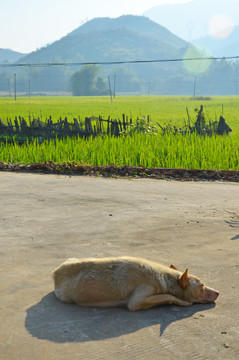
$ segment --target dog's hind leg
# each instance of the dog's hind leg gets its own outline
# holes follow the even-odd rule
[[[180,299],[172,295],[168,294],[152,294],[154,293],[154,289],[152,286],[148,285],[139,285],[141,286],[137,287],[129,299],[127,303],[128,309],[131,311],[135,311],[148,308],[162,304],[175,304],[181,306],[188,306],[192,304],[188,302]]]

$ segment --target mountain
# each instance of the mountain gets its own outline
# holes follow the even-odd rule
[[[185,41],[184,41],[173,34],[165,28],[146,17],[140,16],[127,15],[116,18],[98,18],[91,20],[69,34],[71,37],[80,33],[87,33],[93,31],[97,31],[117,29],[126,29],[148,37],[163,41],[166,43],[170,43],[173,44],[173,47],[180,48],[185,45]]]
[[[23,64],[65,62],[75,63],[90,62],[109,62],[142,60],[175,59],[183,56],[190,44],[170,32],[170,31],[149,19],[143,16],[126,15],[115,19],[107,18],[96,18],[86,23],[59,40],[47,46],[29,54],[19,60],[18,63]],[[108,76],[117,77],[117,91],[121,93],[135,92],[134,93],[148,92],[148,83],[153,78],[159,85],[161,80],[178,74],[181,68],[181,64],[175,62],[173,66],[165,62],[158,64],[154,63],[142,64],[107,65],[101,66],[100,78],[103,78],[105,84],[108,84]],[[31,91],[67,91],[72,73],[80,69],[80,66],[54,66],[55,67],[32,68],[26,68],[23,75],[23,69],[18,69],[18,79],[22,78],[25,83],[31,78]]]
[[[223,16],[217,18],[223,23],[231,20],[232,24],[239,25],[239,4],[238,0],[189,0],[188,2],[173,4],[164,4],[156,6],[144,12],[144,15],[148,17],[152,20],[164,26],[178,36],[191,42],[192,40],[208,36],[208,29],[213,20],[215,20],[219,14]]]
[[[2,62],[9,63],[13,63],[17,61],[21,58],[27,54],[19,53],[9,49],[4,49],[0,48],[0,63],[4,63]]]
[[[17,91],[28,95],[30,91],[35,94],[66,94],[73,89],[73,78],[79,87],[78,74],[82,80],[80,85],[81,95],[86,94],[82,89],[91,82],[91,94],[99,94],[98,90],[102,90],[101,94],[106,94],[110,86],[110,81],[116,85],[116,94],[131,94],[194,95],[233,95],[238,93],[237,81],[239,72],[239,62],[230,63],[225,61],[191,61],[190,58],[203,56],[192,45],[174,34],[162,26],[144,16],[127,15],[115,19],[107,18],[98,18],[91,20],[54,43],[22,57],[16,64],[63,63],[124,62],[136,60],[171,60],[187,58],[187,61],[173,61],[110,65],[103,64],[98,67],[86,68],[80,65],[69,66],[65,65],[57,66],[25,66],[3,69],[0,73],[0,91],[8,95],[14,87],[14,76],[17,80]],[[235,46],[237,39],[232,33],[232,46]],[[97,74],[92,82],[92,73]],[[200,0],[201,4],[206,4],[205,0]],[[191,3],[199,3],[197,0]],[[179,12],[176,18],[180,18]]]
[[[78,28],[61,39],[46,47],[36,51],[22,58],[19,63],[49,62],[57,60],[72,62],[90,62],[146,59],[178,57],[180,51],[188,46],[187,42],[174,35],[164,27],[143,16],[126,15],[115,19],[107,18],[97,18],[90,21]]]

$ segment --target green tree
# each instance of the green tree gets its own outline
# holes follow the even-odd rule
[[[116,91],[119,93],[139,93],[144,85],[144,80],[140,80],[136,75],[136,72],[130,67],[123,66],[119,66],[119,67],[114,68],[110,71],[110,75],[111,77],[116,76]]]
[[[103,80],[104,79],[98,78],[98,75],[100,71],[100,67],[93,65],[85,65],[78,71],[72,74],[71,79],[70,86],[71,84],[71,90],[74,96],[87,96],[98,95],[98,93],[104,95],[108,92],[105,91],[107,91],[106,86]],[[103,90],[103,94],[102,94],[102,90]]]
[[[104,95],[108,94],[109,90],[108,90],[104,80],[100,77],[98,77],[96,83],[96,87],[97,95]]]

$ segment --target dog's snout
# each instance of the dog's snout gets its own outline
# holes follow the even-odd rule
[[[211,303],[211,301],[214,302],[216,301],[219,295],[219,291],[212,289],[210,289],[210,291],[208,295],[208,299]]]

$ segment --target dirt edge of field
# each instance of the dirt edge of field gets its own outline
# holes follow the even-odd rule
[[[107,165],[103,166],[85,165],[70,162],[59,164],[53,162],[41,163],[31,163],[26,165],[14,164],[9,164],[0,162],[0,171],[16,172],[39,173],[51,174],[74,175],[102,176],[107,177],[126,177],[143,178],[166,179],[170,179],[182,181],[220,181],[239,182],[239,171],[227,170],[210,170],[188,169],[156,168],[149,168],[141,166],[132,166],[124,165],[126,166]]]

